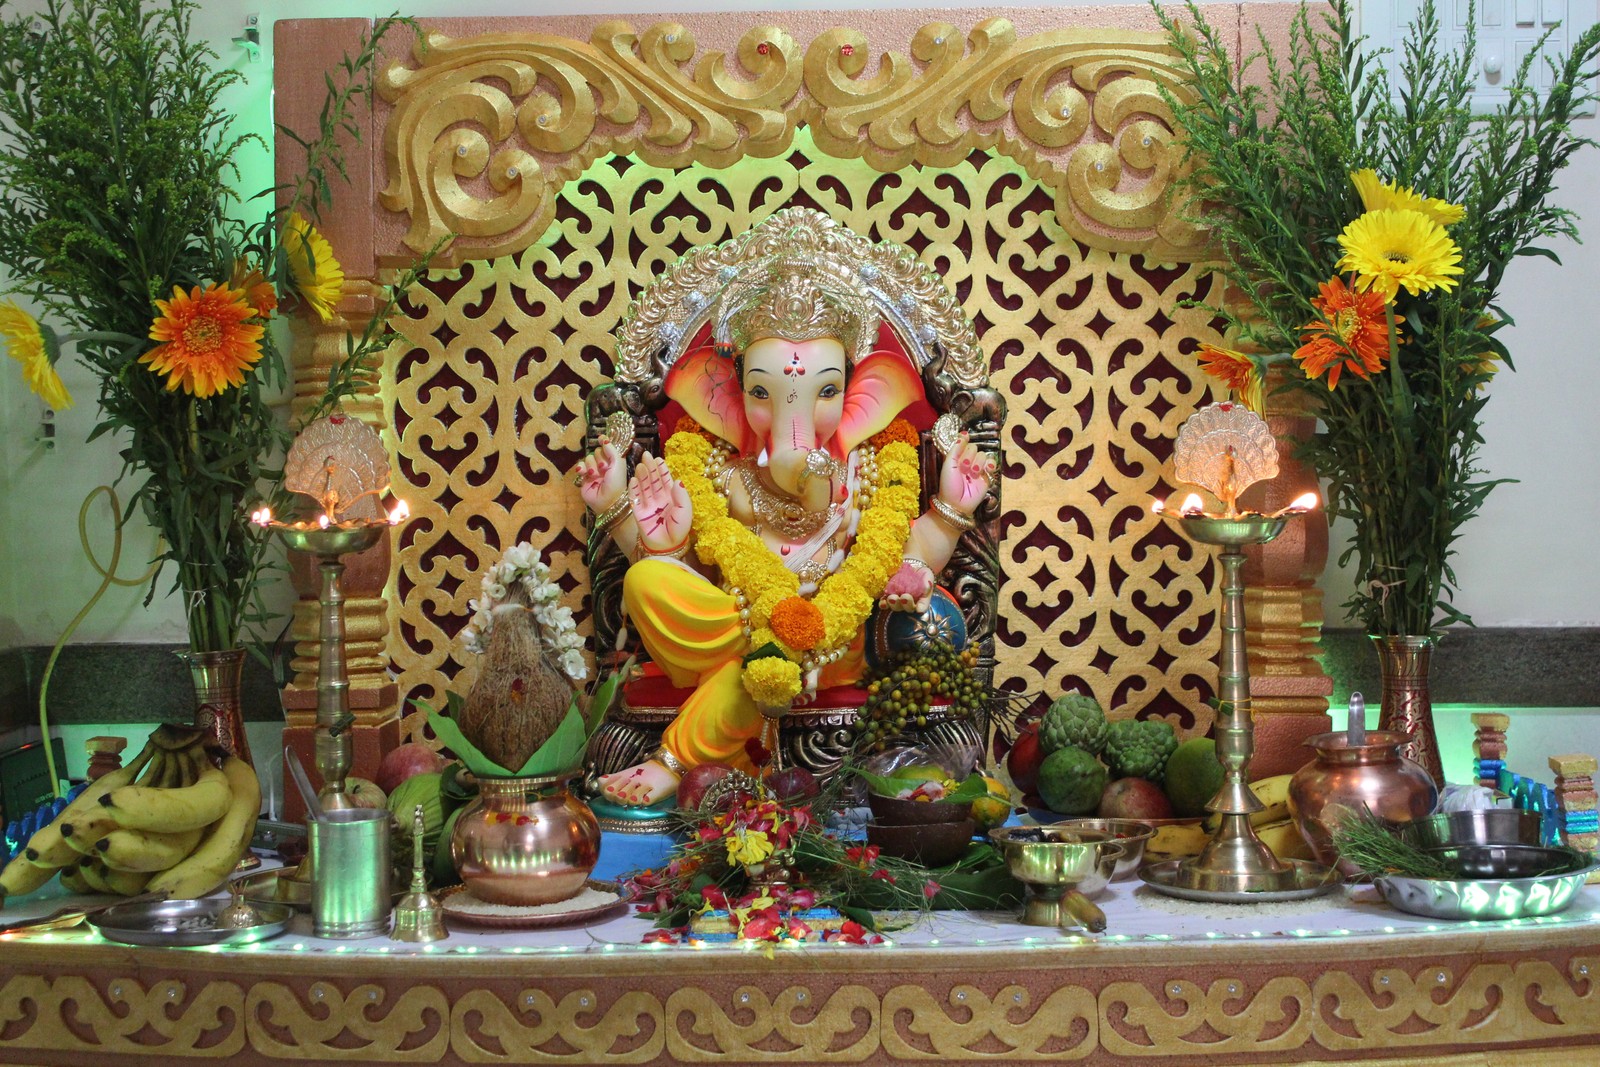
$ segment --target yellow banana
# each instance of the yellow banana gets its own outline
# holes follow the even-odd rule
[[[1155,835],[1146,845],[1146,855],[1175,856],[1197,856],[1210,839],[1210,834],[1198,824],[1169,824],[1158,827]]]
[[[137,784],[154,787],[158,785],[168,770],[168,753],[150,743],[148,750],[151,755],[143,774],[138,777]]]
[[[227,756],[221,769],[229,783],[231,799],[227,812],[205,832],[205,837],[185,860],[153,877],[146,887],[146,892],[161,892],[170,898],[197,898],[213,891],[231,874],[235,865],[248,849],[260,808],[260,788],[256,775],[249,765],[235,757]]]
[[[173,788],[178,789],[191,787],[198,779],[200,765],[204,758],[202,749],[197,745],[175,754],[179,765],[178,781]]]
[[[104,894],[111,892],[106,880],[106,868],[99,861],[86,857],[79,865],[79,873],[83,880],[89,887],[90,892]]]
[[[45,868],[29,862],[24,855],[19,854],[10,861],[0,873],[0,902],[9,896],[20,895],[30,893],[46,884],[56,874],[57,868]]]
[[[1292,821],[1283,821],[1256,828],[1257,836],[1281,859],[1314,859],[1315,855]]]
[[[150,872],[166,870],[183,860],[195,848],[204,831],[198,829],[170,834],[139,830],[117,829],[99,839],[94,846],[105,866],[115,870],[135,872]]]
[[[121,828],[171,833],[204,828],[222,817],[231,802],[231,792],[225,775],[207,760],[196,781],[191,786],[167,789],[155,789],[139,786],[125,786],[101,797],[99,803]]]
[[[78,855],[91,856],[95,854],[95,845],[99,840],[120,827],[113,814],[96,805],[95,810],[82,812],[70,820],[63,815],[61,831],[65,841]]]
[[[63,820],[66,814],[64,810],[62,815],[33,834],[20,854],[36,866],[55,870],[75,861],[79,854],[63,836]]]
[[[152,872],[138,872],[122,871],[102,865],[99,869],[108,891],[123,896],[134,896],[143,892],[146,885],[153,876]]]
[[[1251,790],[1263,805],[1262,809],[1250,814],[1250,822],[1254,828],[1283,821],[1289,817],[1288,800],[1288,787],[1293,775],[1285,774],[1258,780],[1250,783]],[[1203,824],[1209,833],[1220,825],[1221,815],[1212,811],[1205,816]]]
[[[63,868],[60,873],[62,886],[70,892],[78,894],[88,894],[94,892],[82,874],[82,863],[78,862]]]

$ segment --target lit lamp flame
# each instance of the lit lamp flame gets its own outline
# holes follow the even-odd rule
[[[1197,494],[1192,492],[1186,496],[1180,509],[1180,514],[1185,516],[1203,515],[1204,509],[1203,499]]]
[[[326,513],[318,516],[318,522],[321,529],[327,529],[330,524],[330,518]]]
[[[1285,513],[1293,514],[1309,511],[1315,508],[1320,501],[1318,495],[1313,492],[1307,492],[1294,499],[1285,510]]]
[[[272,522],[272,513],[270,507],[262,507],[252,513],[251,518],[252,523],[263,527],[270,526]]]
[[[394,508],[390,510],[388,517],[390,525],[398,525],[406,520],[410,516],[409,508],[405,500],[399,498]]]
[[[1160,497],[1152,500],[1150,507],[1153,515],[1162,516],[1165,510],[1165,503]]]

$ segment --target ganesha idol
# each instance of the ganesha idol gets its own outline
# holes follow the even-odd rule
[[[928,411],[921,372],[883,319],[930,334],[906,315],[913,301],[890,303],[864,263],[842,262],[838,243],[807,250],[800,241],[747,241],[686,304],[705,307],[694,335],[664,370],[665,406],[676,415],[660,457],[640,448],[630,471],[627,454],[605,435],[573,472],[598,534],[609,537],[628,559],[621,596],[626,621],[671,691],[682,696],[655,749],[597,779],[603,798],[614,806],[640,808],[670,799],[687,769],[709,762],[751,770],[751,754],[775,739],[774,722],[859,679],[864,670],[863,629],[873,611],[926,613],[938,579],[997,479],[995,459],[964,433],[952,434],[924,509],[916,430],[901,416]],[[785,212],[764,224],[769,233],[794,224],[792,237],[815,236],[835,225],[812,212]]]

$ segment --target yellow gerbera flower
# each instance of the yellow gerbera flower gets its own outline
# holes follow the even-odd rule
[[[1363,291],[1375,291],[1392,301],[1401,287],[1414,295],[1436,288],[1449,289],[1457,285],[1454,276],[1462,274],[1459,249],[1440,225],[1419,211],[1407,209],[1381,209],[1366,212],[1347,226],[1338,239],[1344,254],[1337,264],[1337,269],[1355,274],[1357,288]]]
[[[30,388],[50,407],[57,410],[65,410],[73,405],[72,399],[49,357],[40,324],[13,301],[0,302],[0,336],[5,339],[9,354],[21,363],[24,379]]]
[[[141,356],[139,362],[147,364],[153,372],[168,374],[167,391],[179,388],[202,399],[244,383],[244,371],[263,357],[260,342],[265,327],[249,320],[256,314],[243,293],[226,285],[212,284],[202,289],[196,285],[188,294],[175,285],[171,300],[155,302],[160,312],[149,332],[150,339],[165,342]]]
[[[735,864],[755,864],[763,861],[773,854],[774,847],[767,833],[759,830],[740,829],[724,838],[728,861]]]
[[[1371,168],[1352,172],[1350,176],[1361,198],[1366,211],[1390,209],[1412,210],[1420,212],[1441,225],[1447,226],[1460,221],[1465,215],[1465,208],[1441,199],[1425,197],[1408,187],[1391,185],[1383,182]]]
[[[292,283],[302,300],[326,323],[332,319],[334,309],[341,298],[344,273],[327,240],[310,222],[296,212],[290,214],[283,235],[283,244]]]

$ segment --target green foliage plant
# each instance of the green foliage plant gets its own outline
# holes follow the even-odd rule
[[[1516,256],[1556,257],[1547,242],[1578,236],[1573,212],[1549,203],[1559,172],[1589,140],[1572,130],[1571,118],[1593,104],[1600,26],[1579,35],[1566,56],[1550,61],[1551,87],[1538,93],[1533,86],[1543,47],[1533,48],[1510,78],[1505,101],[1486,115],[1473,108],[1477,66],[1473,33],[1448,48],[1434,0],[1423,0],[1396,54],[1366,49],[1353,31],[1350,0],[1335,0],[1329,7],[1300,8],[1289,29],[1286,52],[1275,50],[1262,32],[1239,47],[1190,3],[1186,19],[1156,8],[1183,76],[1178,90],[1165,92],[1184,150],[1182,191],[1190,218],[1208,228],[1234,297],[1219,312],[1243,353],[1226,353],[1272,384],[1307,396],[1322,425],[1303,451],[1327,484],[1329,510],[1355,531],[1339,563],[1355,558],[1359,588],[1346,608],[1374,635],[1426,635],[1469,618],[1452,604],[1457,584],[1451,564],[1458,536],[1497,483],[1479,467],[1480,419],[1493,373],[1513,360],[1498,335],[1512,320],[1497,301],[1504,274]],[[1382,311],[1379,351],[1362,354],[1343,339],[1349,323],[1313,301],[1332,279],[1365,282],[1341,257],[1340,235],[1369,208],[1351,175],[1367,168],[1385,183],[1465,212],[1446,229],[1459,255],[1460,273],[1433,288],[1396,290]],[[1308,357],[1313,336],[1332,337],[1346,374],[1334,385]]]
[[[157,563],[173,570],[172,587],[183,597],[191,646],[198,651],[229,649],[259,635],[268,619],[260,591],[270,565],[268,532],[250,522],[250,511],[264,500],[283,512],[282,460],[291,433],[271,405],[288,380],[287,365],[267,328],[259,361],[244,370],[244,383],[204,397],[176,388],[138,358],[151,351],[156,300],[235,278],[242,263],[257,271],[288,309],[307,301],[296,289],[281,234],[292,212],[316,219],[331,200],[331,176],[344,171],[336,139],[359,133],[355,109],[369,98],[381,40],[400,20],[379,20],[330,78],[318,129],[304,136],[284,131],[306,150],[305,172],[285,190],[268,189],[246,200],[233,189],[237,156],[255,138],[233,135],[222,95],[241,77],[191,34],[193,0],[48,0],[37,14],[0,10],[0,264],[12,273],[13,288],[71,333],[37,323],[52,365],[68,343],[99,380],[99,420],[89,440],[111,433],[121,445],[122,477],[136,483],[125,515],[144,514],[164,541]],[[403,273],[360,334],[347,334],[346,351],[301,422],[322,416],[369,383],[392,336],[388,323],[398,299],[423,269],[421,264]],[[157,591],[159,569],[152,574],[147,604]]]

